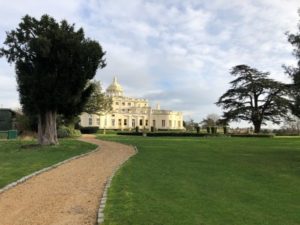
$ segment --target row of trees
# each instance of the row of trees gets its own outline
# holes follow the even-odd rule
[[[211,113],[213,114],[209,114],[200,122],[196,122],[192,119],[191,119],[188,121],[184,121],[184,126],[186,130],[191,131],[196,130],[199,128],[208,129],[206,128],[219,127],[223,127],[227,125],[228,124],[223,124],[223,122],[219,115],[217,114]]]
[[[217,105],[222,107],[224,111],[223,117],[222,119],[224,123],[241,120],[252,122],[255,133],[259,133],[262,125],[269,121],[278,124],[282,121],[280,119],[291,120],[289,111],[300,118],[300,33],[288,34],[288,40],[294,47],[294,55],[298,61],[297,63],[297,67],[284,66],[285,71],[293,80],[293,84],[286,84],[269,78],[270,72],[262,72],[247,65],[238,65],[232,68],[230,72],[236,78],[230,82],[231,88],[222,95],[216,103]],[[300,22],[298,26],[300,32]]]
[[[85,109],[91,113],[101,110],[99,102],[104,101],[103,107],[109,110],[111,101],[105,97],[95,83],[91,82],[95,75],[98,68],[104,68],[106,64],[104,59],[105,53],[99,43],[86,37],[82,28],[76,30],[74,24],[68,24],[66,20],[57,23],[54,18],[44,14],[40,20],[26,15],[16,29],[8,32],[4,44],[6,48],[0,48],[0,56],[5,56],[9,63],[14,63],[16,72],[19,95],[23,111],[28,115],[36,116],[38,123],[38,143],[43,145],[58,144],[56,123],[58,114],[68,119],[80,114]],[[255,132],[259,132],[261,125],[267,121],[279,123],[281,117],[287,117],[289,109],[296,115],[300,117],[300,33],[295,34],[288,34],[288,41],[295,47],[294,54],[298,61],[298,67],[285,67],[286,73],[293,77],[293,84],[287,85],[269,78],[269,73],[259,71],[246,65],[237,65],[231,71],[231,75],[238,77],[231,82],[231,89],[221,96],[216,104],[224,108],[223,122],[228,123],[229,121],[242,119],[252,122],[255,128]]]

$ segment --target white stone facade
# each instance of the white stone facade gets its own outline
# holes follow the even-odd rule
[[[84,127],[93,126],[97,126],[101,129],[129,130],[135,129],[135,127],[139,127],[139,129],[143,129],[150,130],[152,126],[156,129],[161,129],[176,130],[183,129],[183,116],[181,112],[176,112],[169,110],[161,110],[159,106],[155,107],[157,108],[153,110],[149,104],[148,100],[139,98],[132,98],[123,96],[123,90],[121,86],[114,77],[113,83],[106,89],[106,94],[112,97],[113,102],[112,107],[113,108],[111,112],[104,114],[103,113],[99,115],[83,113],[80,117],[80,125]]]

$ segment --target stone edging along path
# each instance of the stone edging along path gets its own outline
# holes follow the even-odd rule
[[[71,161],[88,155],[93,153],[99,151],[99,146],[97,146],[96,149],[92,150],[92,151],[75,156],[74,156],[70,158],[60,162],[48,167],[42,169],[28,175],[23,177],[18,180],[7,185],[0,189],[0,194],[26,181],[27,180],[40,174],[46,172]]]
[[[138,150],[136,146],[132,146],[136,152],[132,155],[125,161],[114,170],[112,175],[107,179],[103,193],[103,194],[100,200],[100,204],[97,217],[97,225],[102,225],[104,221],[104,210],[106,205],[107,197],[107,193],[109,188],[110,188],[112,180],[116,172],[130,159],[138,153]]]
[[[11,184],[0,192],[0,225],[31,225],[35,224],[44,225],[64,225],[68,224],[77,225],[94,225],[97,221],[97,215],[103,211],[106,201],[103,197],[107,197],[107,190],[109,186],[112,175],[119,167],[133,155],[137,152],[133,147],[117,143],[88,138],[81,138],[82,141],[93,143],[101,146],[101,150],[89,152],[85,155],[81,155],[75,160],[70,158],[67,162],[53,165],[52,168],[46,168],[21,179],[14,184]],[[106,188],[106,192],[103,193]]]

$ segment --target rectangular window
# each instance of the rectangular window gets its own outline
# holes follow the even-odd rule
[[[162,120],[162,127],[165,127],[165,120]]]
[[[114,103],[117,105],[119,105],[119,102]]]
[[[89,118],[89,126],[92,126],[92,118]]]
[[[153,120],[153,127],[157,126],[156,125],[155,121],[156,122],[157,121]]]
[[[172,120],[169,120],[169,126],[171,129],[172,125]]]
[[[143,126],[143,119],[140,119],[140,126]]]
[[[121,126],[122,124],[122,119],[119,119],[118,121],[118,125]]]
[[[180,129],[181,125],[181,121],[178,121],[178,126]]]
[[[100,123],[100,118],[97,118],[97,124],[99,127]]]
[[[127,126],[127,119],[124,119],[124,126]]]
[[[115,126],[115,119],[112,119],[112,126]]]
[[[132,127],[135,127],[135,119],[132,119]]]
[[[148,126],[148,120],[145,120],[145,125]]]
[[[131,106],[131,103],[129,101],[128,106]]]
[[[122,102],[122,105],[125,106],[125,102]]]

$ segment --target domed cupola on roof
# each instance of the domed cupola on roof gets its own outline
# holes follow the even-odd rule
[[[121,85],[117,82],[117,78],[115,76],[112,83],[106,90],[106,93],[110,96],[123,96],[123,89]]]

